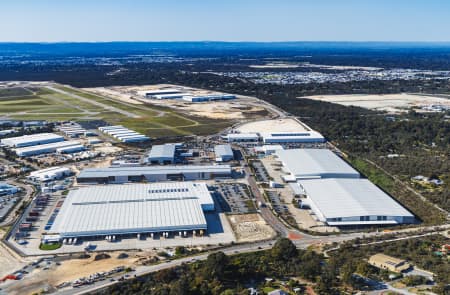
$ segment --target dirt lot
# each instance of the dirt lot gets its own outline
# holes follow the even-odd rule
[[[122,259],[116,258],[121,252],[108,253],[112,257],[96,261],[94,260],[95,254],[93,254],[91,258],[83,259],[73,259],[61,262],[59,266],[52,262],[46,267],[35,268],[30,274],[26,275],[27,284],[14,284],[14,282],[9,282],[2,288],[9,294],[33,294],[42,290],[54,290],[54,287],[64,282],[71,282],[83,277],[87,277],[92,274],[96,273],[109,271],[118,266],[133,267],[139,258],[134,254],[130,254],[129,258]]]
[[[82,277],[85,277],[97,272],[104,272],[109,271],[113,269],[118,266],[133,266],[138,259],[138,258],[131,254],[129,258],[122,259],[116,258],[120,253],[111,254],[111,258],[95,261],[94,256],[88,259],[74,259],[63,262],[57,268],[50,270],[47,274],[48,279],[50,284],[57,285],[67,281],[72,281]]]
[[[16,271],[26,264],[19,256],[15,255],[8,249],[2,244],[0,244],[0,278],[2,278],[6,275],[10,274],[15,271]],[[3,236],[5,232],[1,229],[0,230],[0,238],[3,237]]]
[[[240,215],[229,215],[228,218],[233,229],[238,242],[252,242],[272,238],[276,235],[275,231],[257,214],[244,214]]]
[[[313,96],[302,97],[304,98],[340,104],[346,106],[356,106],[369,109],[387,111],[387,112],[396,113],[406,112],[411,108],[418,108],[421,112],[420,108],[431,105],[441,105],[450,106],[450,99],[443,98],[424,95],[402,93],[400,94],[374,95],[335,95]]]

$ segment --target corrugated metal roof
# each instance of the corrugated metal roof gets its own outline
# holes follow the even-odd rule
[[[338,177],[355,178],[359,177],[359,173],[338,156],[328,149],[291,149],[289,150],[277,150],[275,153],[289,171],[298,178],[315,178],[320,177],[324,178],[329,177]]]
[[[309,199],[313,202],[326,218],[350,217],[355,216],[413,216],[407,210],[376,186],[366,179],[350,179],[330,178],[328,179],[316,179],[300,180],[299,183],[307,193]]]
[[[165,166],[157,166],[131,167],[109,168],[87,168],[81,171],[81,173],[77,176],[80,178],[92,178],[97,177],[120,176],[147,175],[153,174],[158,175],[167,174],[190,173],[204,172],[217,173],[231,173],[231,167],[228,165],[221,165],[193,166],[182,165],[178,166],[174,165],[167,165]]]
[[[162,145],[154,145],[151,150],[149,154],[149,157],[150,159],[155,158],[173,158],[175,154],[175,150],[176,148],[174,144],[166,144]]]
[[[234,157],[232,149],[230,145],[216,145],[214,148],[214,150],[216,157]]]
[[[178,230],[184,230],[200,228],[206,228],[206,220],[202,210],[201,204],[214,202],[205,184],[188,182],[180,182],[176,183],[167,183],[95,186],[81,188],[70,192],[65,201],[50,231],[68,236],[73,236],[151,231]]]
[[[40,133],[38,134],[27,135],[16,137],[6,138],[1,140],[2,143],[9,146],[16,146],[26,144],[30,145],[36,142],[49,141],[47,142],[56,141],[61,141],[65,138],[61,136],[54,133]]]
[[[13,149],[18,155],[26,153],[35,152],[48,149],[55,150],[59,148],[74,146],[80,145],[80,141],[61,141],[59,142],[37,145],[32,146]]]

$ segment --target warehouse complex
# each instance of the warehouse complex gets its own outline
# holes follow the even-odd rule
[[[175,157],[176,145],[172,144],[165,144],[163,145],[154,145],[151,150],[148,157],[148,162],[152,164],[173,164],[175,161]]]
[[[333,226],[364,225],[385,225],[390,224],[413,223],[415,220],[414,216],[379,188],[366,179],[360,179],[328,178],[326,179],[307,179],[301,180],[297,183],[303,190],[307,197],[304,202],[312,209],[319,220]]]
[[[165,87],[158,89],[143,91],[138,92],[147,98],[152,99],[162,100],[171,99],[178,99],[190,102],[204,102],[222,100],[228,100],[237,98],[235,95],[222,93],[212,92],[208,92],[195,90],[182,87],[174,87],[167,88]]]
[[[133,167],[107,168],[88,168],[81,171],[77,178],[78,183],[120,183],[133,182],[148,181],[152,182],[172,180],[201,180],[225,177],[231,177],[231,167],[228,165],[214,165],[196,166],[192,165],[188,166],[183,166],[165,166],[161,167],[155,166]]]
[[[117,125],[113,126],[107,126],[99,127],[98,129],[102,132],[117,139],[118,140],[126,143],[148,141],[150,138],[142,134],[129,129],[124,127],[121,125]]]
[[[318,220],[331,226],[353,226],[398,224],[415,222],[414,216],[388,195],[368,180],[360,178],[360,174],[336,154],[327,149],[293,149],[289,150],[278,150],[274,153],[282,163],[284,170],[289,174],[281,176],[286,182],[290,182],[295,195],[307,197],[300,200],[302,207],[310,207]]]
[[[290,174],[283,177],[287,181],[293,181],[301,179],[316,178],[359,178],[360,174],[333,152],[327,149],[291,149],[289,150],[278,150],[274,153],[282,163],[286,172]]]
[[[171,232],[185,236],[189,233],[202,232],[207,231],[207,223],[205,218],[204,211],[214,210],[214,203],[206,184],[187,182],[176,182],[172,183],[141,184],[106,186],[90,186],[71,191],[67,197],[48,233],[60,235],[61,239],[83,237],[98,237],[112,235],[127,235],[149,233],[167,234]]]
[[[61,153],[72,153],[82,151],[86,148],[78,141],[59,141],[59,142],[44,144],[30,146],[13,149],[16,154],[21,157],[26,157],[43,154],[56,152]]]
[[[27,135],[16,137],[6,138],[1,140],[1,144],[13,148],[29,147],[30,146],[46,144],[64,141],[64,137],[53,133],[40,133],[38,134]]]

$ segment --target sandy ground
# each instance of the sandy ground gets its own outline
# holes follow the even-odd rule
[[[0,279],[4,277],[6,275],[10,274],[15,271],[16,271],[25,265],[26,263],[23,261],[17,256],[13,254],[10,250],[6,248],[6,246],[1,243],[0,246]],[[1,230],[0,231],[0,237],[3,237],[5,231]]]
[[[265,110],[262,107],[250,106],[236,100],[231,101],[221,101],[202,103],[194,103],[172,102],[170,106],[175,108],[179,110],[185,110],[190,114],[198,116],[211,118],[216,119],[244,119],[253,113]]]
[[[95,88],[83,88],[83,90],[94,93],[100,95],[110,97],[127,103],[136,104],[143,104],[142,102],[131,98],[131,96],[132,95],[123,93],[114,89],[107,88],[103,87],[99,87]]]
[[[11,280],[2,286],[6,294],[32,294],[47,289],[51,291],[54,290],[54,287],[64,282],[71,282],[83,277],[87,277],[95,273],[109,271],[118,266],[134,266],[139,259],[132,253],[129,258],[121,259],[116,258],[121,252],[108,254],[112,257],[105,259],[96,261],[94,260],[95,254],[91,254],[91,258],[85,259],[74,259],[63,261],[59,266],[52,262],[52,263],[48,265],[48,269],[44,269],[42,266],[33,270],[30,274],[26,275],[26,283],[17,283]],[[41,263],[41,265],[45,265],[45,263]]]
[[[177,89],[185,93],[190,93],[194,95],[205,95],[219,92],[177,85],[163,84],[155,85],[131,86],[122,86],[90,88],[84,90],[118,99],[126,102],[143,104],[148,103],[154,105],[167,107],[196,116],[205,117],[213,119],[228,119],[230,120],[262,117],[256,113],[266,109],[254,103],[257,99],[240,96],[234,100],[193,103],[177,99],[159,100],[145,98],[143,93],[146,91],[168,88],[173,89]]]
[[[369,109],[385,111],[395,113],[405,112],[412,108],[419,108],[433,104],[450,106],[450,99],[421,95],[402,93],[400,94],[374,95],[335,95],[313,96],[302,97],[304,98],[340,104],[346,106],[357,106]]]
[[[91,255],[92,257],[88,259],[74,259],[63,262],[56,268],[48,271],[47,275],[49,284],[56,285],[69,281],[73,281],[82,277],[88,276],[97,272],[104,272],[109,271],[113,269],[118,266],[126,266],[124,267],[135,265],[135,262],[139,259],[133,256],[132,254],[130,258],[120,259],[116,258],[121,253],[116,253],[110,258],[97,261],[94,260],[95,253]]]
[[[265,120],[247,123],[240,126],[236,129],[242,133],[263,132],[299,132],[311,130],[307,126],[302,124],[296,120],[292,118],[284,118],[286,119]]]
[[[235,233],[236,238],[238,242],[252,242],[272,238],[276,235],[275,231],[261,218],[259,214],[243,214],[241,215],[229,215],[228,218],[233,229]]]
[[[95,147],[94,150],[96,152],[98,152],[106,154],[113,154],[122,151],[122,148],[113,146],[109,146],[103,145],[105,146]]]

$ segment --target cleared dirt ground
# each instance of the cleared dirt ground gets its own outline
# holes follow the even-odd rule
[[[229,215],[228,218],[233,229],[238,242],[252,242],[272,238],[276,235],[275,231],[257,214],[245,214],[241,215]]]
[[[356,106],[369,109],[385,111],[393,113],[398,113],[405,112],[412,108],[420,108],[431,105],[441,105],[450,106],[450,99],[433,96],[402,93],[398,94],[374,95],[322,95],[301,97],[304,98],[340,104],[346,106]]]

